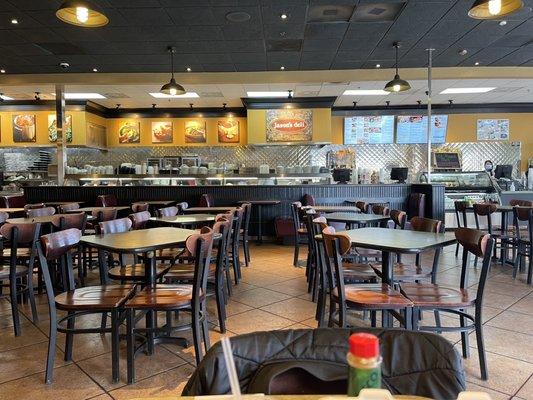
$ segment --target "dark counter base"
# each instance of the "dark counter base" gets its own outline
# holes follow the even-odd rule
[[[112,194],[116,196],[120,205],[128,205],[137,201],[161,200],[186,201],[191,206],[197,205],[200,196],[205,193],[211,193],[215,200],[215,205],[234,205],[241,200],[281,200],[280,204],[273,206],[263,206],[264,235],[274,236],[274,218],[290,215],[290,204],[295,201],[300,201],[305,194],[311,194],[315,199],[317,204],[324,205],[342,205],[346,199],[359,200],[370,202],[388,202],[393,209],[405,209],[406,200],[411,192],[426,193],[426,217],[444,220],[444,185],[410,185],[394,184],[390,185],[319,185],[277,186],[110,186],[88,187],[66,186],[61,187],[47,186],[25,187],[25,194],[29,203],[60,201],[85,201],[87,206],[92,205],[98,195],[107,194]],[[252,214],[251,223],[251,235],[256,233],[257,216]]]

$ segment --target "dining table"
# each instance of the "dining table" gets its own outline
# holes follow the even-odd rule
[[[47,224],[51,224],[55,220],[59,219],[63,215],[71,215],[69,214],[53,214],[55,215],[44,216],[28,217],[10,218],[6,220],[7,223],[16,224],[39,223],[44,225]],[[91,216],[87,216],[87,222],[94,218]]]
[[[257,244],[262,244],[263,240],[262,227],[262,221],[263,215],[262,210],[263,206],[272,206],[280,204],[281,202],[280,200],[272,199],[266,199],[262,200],[242,200],[237,203],[242,204],[248,203],[256,207],[257,211],[257,219],[258,227],[257,240]]]
[[[150,220],[154,225],[181,226],[188,225],[195,225],[214,222],[216,216],[212,214],[186,214],[184,215],[169,216],[159,217],[151,217]]]
[[[331,213],[338,212],[345,212],[358,213],[362,211],[358,208],[354,206],[332,205],[317,205],[315,206],[303,206],[302,209],[304,210],[308,209],[312,209],[316,211],[317,212]]]
[[[228,211],[232,211],[236,209],[236,207],[234,206],[219,206],[215,207],[193,207],[184,209],[183,211],[185,214],[204,213],[211,214],[215,214],[224,213]]]
[[[110,209],[115,209],[118,211],[116,212],[127,210],[131,210],[131,207],[125,206],[116,206],[112,207],[84,207],[72,210],[69,210],[66,212],[71,213],[77,213],[79,212],[92,213],[95,211],[97,212],[101,210]]]
[[[386,224],[390,220],[390,216],[386,216],[373,214],[337,212],[335,213],[326,213],[324,216],[328,221],[346,223],[349,230],[355,226],[367,225],[372,224]]]
[[[18,208],[12,207],[14,208],[0,208],[0,212],[4,212],[9,214],[16,213],[21,213],[25,211],[25,209],[16,207]]]

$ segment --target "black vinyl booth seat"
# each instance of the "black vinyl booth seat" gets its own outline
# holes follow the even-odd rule
[[[348,350],[348,338],[352,333],[361,332],[373,333],[379,337],[382,357],[382,387],[388,389],[392,394],[415,395],[436,399],[455,399],[460,392],[466,390],[465,377],[461,358],[451,343],[442,337],[431,333],[379,328],[349,329],[316,329],[287,330],[251,333],[230,338],[242,393],[288,394],[346,394],[348,367],[346,357]],[[196,396],[229,394],[231,390],[220,342],[210,349],[189,380],[183,391],[182,396]]]

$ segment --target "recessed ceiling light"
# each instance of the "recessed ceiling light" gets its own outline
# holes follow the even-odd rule
[[[343,94],[343,95],[350,96],[371,96],[384,95],[388,95],[391,93],[389,92],[384,90],[378,89],[358,89],[354,90],[345,90]]]
[[[479,62],[475,62],[474,64],[475,66],[479,66],[481,64]]]
[[[4,69],[0,69],[0,73],[3,73],[1,74],[6,73],[6,70]]]
[[[98,93],[65,93],[65,99],[75,99],[79,100],[96,99],[105,99],[106,97]]]
[[[285,70],[285,68],[286,67],[282,66],[281,65],[280,70],[284,71],[282,70]]]
[[[186,70],[187,72],[191,72],[193,70],[189,67],[187,67]]]
[[[97,68],[93,68],[92,71],[94,72],[98,72],[98,69]]]
[[[2,94],[1,96],[0,94],[0,98],[3,100],[9,100],[7,101],[11,100],[15,100],[14,99],[8,96]]]
[[[500,27],[501,26],[503,26],[507,25],[507,21],[505,20],[503,20],[499,22]]]
[[[247,91],[247,96],[251,98],[272,97],[288,97],[289,95],[289,91]]]
[[[15,25],[19,23],[20,22],[16,19],[14,17],[11,21],[11,23]]]
[[[448,88],[439,93],[442,94],[462,94],[481,93],[487,93],[497,88],[495,87],[472,87],[470,88]]]
[[[286,20],[288,17],[288,15],[284,13],[280,15],[280,17],[282,20]]]
[[[159,92],[155,92],[153,93],[149,93],[152,97],[157,98],[197,98],[200,96],[195,92],[187,92],[183,94],[179,95],[172,95],[166,94]]]
[[[463,49],[458,52],[460,55],[465,55],[469,52],[468,51],[467,49]]]
[[[381,68],[381,65],[380,64],[376,64],[375,68],[376,67],[377,68]]]

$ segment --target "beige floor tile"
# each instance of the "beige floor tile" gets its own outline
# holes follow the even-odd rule
[[[509,310],[526,314],[533,315],[533,294],[530,294],[517,302],[510,307]]]
[[[296,298],[289,299],[261,307],[262,310],[284,317],[296,322],[300,322],[313,317],[316,313],[316,304],[310,301]]]
[[[37,373],[30,376],[5,383],[0,385],[0,391],[2,400],[15,400],[28,399],[51,400],[76,400],[88,399],[105,392],[74,364],[54,369],[54,377],[52,385],[44,385],[44,374]]]
[[[291,296],[278,292],[277,292],[263,288],[257,288],[241,293],[234,294],[230,299],[247,305],[253,307],[260,307],[289,298]]]
[[[110,392],[111,396],[116,400],[128,400],[136,398],[149,397],[161,397],[180,396],[183,389],[189,377],[194,372],[194,368],[190,365],[187,364],[168,371],[143,380],[137,381],[135,384],[126,386]]]
[[[78,364],[87,374],[107,391],[126,385],[127,382],[126,373],[127,364],[126,359],[126,350],[123,346],[120,353],[120,381],[116,383],[112,383],[111,358],[111,353],[105,354],[79,362]],[[156,346],[154,355],[148,356],[143,352],[138,353],[135,359],[135,365],[136,377],[138,381],[176,367],[185,364],[184,360],[162,346]]]
[[[522,387],[516,395],[524,399],[533,399],[533,374],[528,380]]]
[[[480,380],[479,363],[476,349],[472,349],[470,358],[463,360],[464,365],[468,380],[473,383],[510,395],[514,395],[523,385],[533,372],[533,364],[528,363],[511,358],[491,353],[487,353],[487,359],[489,379],[485,381]]]
[[[242,282],[248,283],[257,286],[265,287],[266,286],[273,285],[280,282],[286,281],[291,279],[291,277],[281,276],[274,273],[270,273],[258,271],[254,271],[253,269],[246,274],[242,276]]]
[[[106,394],[102,394],[95,397],[93,397],[87,400],[113,400],[113,399],[110,395]]]
[[[13,327],[9,327],[0,329],[0,337],[2,338],[0,341],[0,352],[30,345],[34,344],[48,341],[47,337],[35,326],[29,323],[28,323],[21,326],[22,333],[19,337],[15,337]]]
[[[485,347],[490,352],[528,362],[533,363],[533,343],[532,336],[508,330],[485,325],[483,330],[484,336]],[[477,347],[475,336],[472,332],[470,335],[471,346]],[[531,366],[533,373],[533,364]]]
[[[474,391],[486,393],[490,395],[491,399],[492,400],[509,400],[511,396],[488,388],[484,386],[481,386],[477,384],[473,383],[467,381],[467,390],[470,391]]]
[[[488,321],[486,325],[504,329],[511,330],[525,334],[533,335],[533,317],[529,315],[506,310],[502,312],[493,318]]]
[[[513,282],[506,283],[499,281],[494,281],[489,279],[486,283],[485,288],[485,295],[490,296],[490,294],[495,293],[516,297],[520,298],[532,292],[533,291],[533,287],[531,286],[528,287],[526,284],[518,283],[511,283]],[[476,285],[471,288],[477,288],[477,285]]]
[[[508,308],[514,304],[520,298],[515,296],[507,294],[503,294],[491,292],[486,292],[484,298],[484,305],[495,308],[501,309],[503,310]]]
[[[0,353],[0,383],[20,378],[46,370],[46,365],[47,351],[48,343],[44,342],[7,351]],[[58,349],[56,353],[55,362],[55,367],[61,366],[66,364],[63,360],[64,354]]]
[[[226,312],[226,316],[237,315],[253,308],[245,304],[233,301],[231,297],[229,301],[225,308]],[[218,316],[216,302],[214,301],[208,301],[208,306],[207,308],[209,313],[209,317],[211,322],[218,322]]]
[[[227,318],[227,328],[231,331],[237,334],[242,334],[257,331],[264,331],[282,329],[287,327],[294,323],[293,321],[259,310],[252,310],[241,314]]]
[[[238,285],[233,285],[232,290],[232,294],[235,294],[247,291],[258,287],[242,281],[240,281]]]
[[[268,289],[279,292],[284,293],[291,296],[298,296],[304,294],[306,294],[308,289],[308,285],[306,281],[305,276],[300,277],[283,282],[268,286],[267,287]]]

